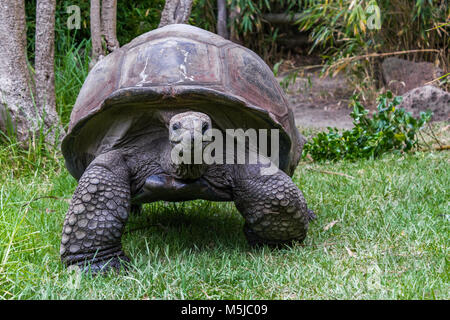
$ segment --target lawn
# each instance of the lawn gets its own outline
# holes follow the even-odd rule
[[[79,274],[62,266],[59,259],[59,246],[62,223],[76,182],[67,172],[58,154],[44,156],[17,151],[14,147],[0,146],[0,297],[4,299],[450,299],[448,251],[449,231],[449,152],[418,152],[406,155],[388,154],[377,160],[329,163],[300,163],[294,177],[295,183],[302,189],[309,204],[318,217],[311,225],[305,244],[277,250],[249,248],[242,232],[243,220],[232,203],[216,203],[200,201],[173,204],[157,203],[144,206],[144,214],[131,216],[123,240],[124,249],[131,259],[130,272],[95,277]]]

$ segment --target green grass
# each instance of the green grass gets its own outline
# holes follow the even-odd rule
[[[310,206],[319,218],[312,223],[305,244],[278,250],[263,249],[253,250],[248,247],[242,232],[243,220],[232,204],[201,201],[172,204],[156,203],[145,206],[143,215],[130,217],[122,243],[131,260],[131,272],[96,277],[79,276],[60,265],[59,246],[62,224],[76,181],[70,176],[57,156],[32,158],[24,152],[18,154],[13,147],[0,146],[0,297],[6,299],[267,299],[450,299],[448,252],[449,228],[449,152],[420,152],[409,155],[387,155],[378,160],[365,160],[332,164],[300,163],[293,180],[303,191]]]

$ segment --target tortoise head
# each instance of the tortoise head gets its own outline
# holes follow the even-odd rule
[[[197,179],[203,174],[206,168],[203,162],[203,150],[210,142],[204,141],[203,137],[206,131],[212,128],[211,120],[209,116],[200,112],[189,111],[177,114],[172,117],[169,122],[168,135],[171,149],[169,165],[173,175],[178,178],[183,179]]]
[[[201,138],[206,131],[211,128],[211,120],[209,116],[203,113],[199,112],[185,112],[174,115],[170,120],[169,125],[169,140],[172,145],[182,143],[186,143],[190,142],[191,146],[194,147],[195,138],[199,137]]]

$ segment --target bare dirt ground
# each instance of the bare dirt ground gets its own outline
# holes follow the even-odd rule
[[[291,83],[286,90],[289,102],[294,112],[295,120],[298,127],[324,129],[328,127],[334,127],[342,129],[347,129],[353,127],[352,118],[350,117],[351,109],[348,105],[351,97],[354,92],[353,87],[349,85],[344,73],[340,74],[332,78],[330,77],[320,77],[320,67],[304,71],[297,76],[295,83]],[[404,101],[406,105],[402,104],[401,107],[412,113],[415,117],[419,117],[419,111],[431,110],[433,113],[432,121],[448,121],[449,117],[449,108],[448,95],[440,95],[438,100],[438,94],[432,90],[434,87],[424,90],[428,87],[420,87],[419,95],[409,97],[410,92],[404,95]],[[316,57],[311,57],[297,56],[280,67],[284,72],[276,79],[281,83],[285,77],[292,69],[301,68],[311,68],[321,63]],[[365,106],[372,112],[376,111],[375,104],[375,100]]]
[[[344,77],[339,76],[332,78],[320,78],[318,70],[315,72],[310,72],[301,76],[297,77],[295,83],[289,85],[286,91],[289,102],[294,112],[296,124],[299,127],[325,128],[329,127],[346,128],[350,128],[353,126],[350,114],[351,110],[348,106],[349,100],[352,94],[352,90],[347,84]],[[284,80],[282,76],[277,78],[280,81]]]

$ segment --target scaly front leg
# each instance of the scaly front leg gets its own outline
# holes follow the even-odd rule
[[[121,241],[122,233],[130,211],[130,188],[128,168],[118,152],[111,152],[100,156],[91,163],[84,173],[79,182],[64,222],[60,252],[62,261],[67,265],[87,266],[84,271],[90,270],[95,273],[113,268],[118,270],[121,266],[121,261],[129,261],[122,250]]]
[[[261,175],[260,165],[250,165],[246,166],[241,166],[236,172],[234,195],[236,207],[241,213],[246,221],[244,228],[244,232],[250,245],[269,245],[276,246],[284,244],[289,244],[293,241],[303,241],[307,233],[309,221],[315,217],[312,211],[308,209],[302,193],[293,182],[290,177],[280,170],[272,175]]]

